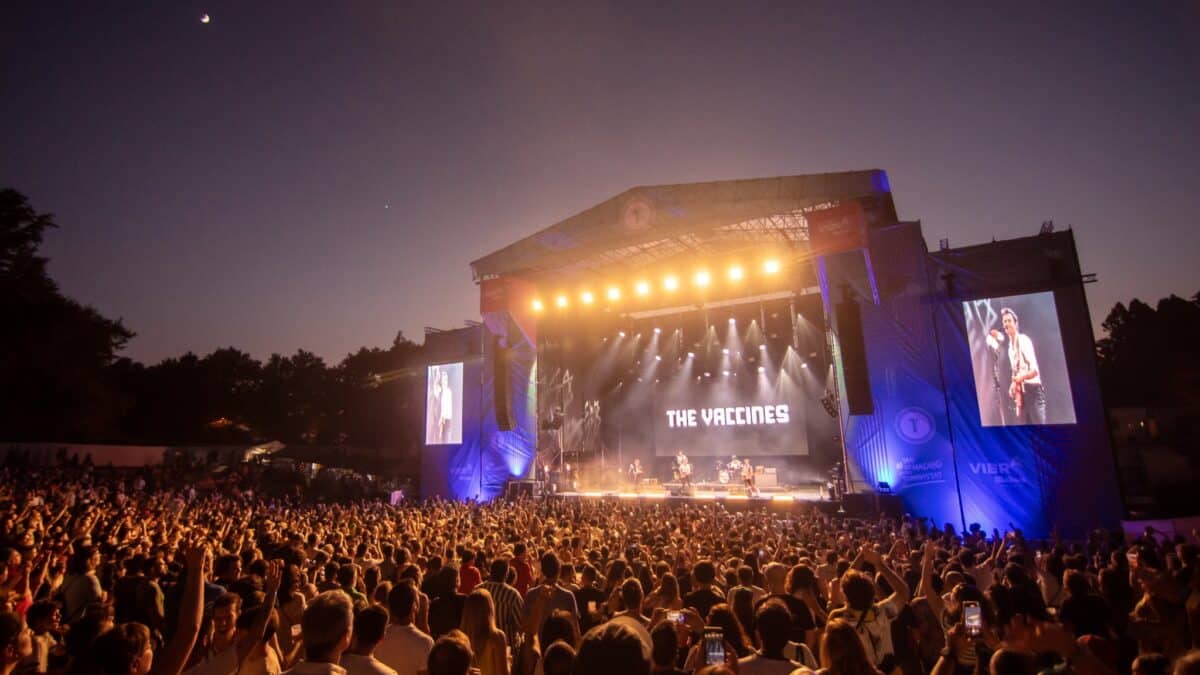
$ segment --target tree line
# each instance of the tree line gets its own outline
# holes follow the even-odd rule
[[[0,332],[0,441],[39,441],[134,444],[235,444],[279,440],[286,443],[412,449],[420,442],[423,389],[422,347],[399,334],[388,348],[361,348],[334,365],[303,349],[291,355],[273,354],[263,362],[231,346],[203,356],[189,353],[148,366],[119,355],[135,334],[127,326],[65,296],[47,272],[46,258],[38,254],[46,231],[57,226],[50,215],[36,212],[24,195],[12,189],[0,190],[0,316],[6,317]]]
[[[423,348],[399,334],[389,348],[361,348],[333,365],[302,349],[291,355],[274,354],[263,362],[231,346],[203,356],[189,353],[148,366],[119,355],[135,334],[125,325],[63,295],[49,275],[39,249],[46,231],[57,226],[50,215],[36,212],[24,195],[10,189],[0,190],[0,316],[6,318],[0,331],[0,441],[43,441],[139,444],[224,444],[268,441],[377,448],[415,449],[420,442],[423,414]],[[1096,343],[1096,356],[1104,397],[1108,406],[1200,406],[1200,299],[1200,292],[1188,299],[1169,296],[1153,307],[1137,299],[1114,306],[1102,326],[1106,335]]]

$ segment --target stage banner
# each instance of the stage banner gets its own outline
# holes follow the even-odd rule
[[[1032,537],[1046,537],[1056,528],[1065,537],[1079,538],[1099,527],[1116,527],[1121,515],[1120,496],[1094,359],[1094,341],[1070,231],[1003,242],[931,257],[931,273],[944,282],[937,303],[938,328],[965,520],[1003,529],[1011,524]],[[1014,373],[1026,378],[1021,386],[1013,387]]]
[[[496,342],[489,338],[485,340],[485,366],[481,374],[480,407],[481,412],[480,499],[487,500],[502,496],[508,481],[529,477],[532,469],[536,445],[536,347],[516,325],[507,311],[485,315],[486,331],[501,337],[500,346],[506,352],[508,361],[508,380],[500,385],[509,389],[514,423],[513,430],[501,431],[497,419],[495,403],[496,384],[495,379]]]
[[[862,204],[856,200],[844,202],[837,206],[805,213],[805,219],[808,225],[810,249],[814,255],[828,255],[865,248],[868,244],[867,229],[867,218]]]
[[[463,383],[461,395],[462,422],[460,442],[452,444],[426,444],[422,450],[421,495],[426,498],[437,497],[460,500],[477,499],[481,494],[481,459],[484,440],[482,436],[483,429],[479,421],[482,415],[480,382],[483,368],[483,360],[476,356],[462,363]]]
[[[846,446],[855,491],[878,491],[883,483],[902,498],[909,514],[931,518],[939,527],[946,522],[961,527],[945,400],[942,396],[932,312],[928,299],[928,277],[925,264],[926,250],[919,224],[909,223],[871,229],[869,242],[872,255],[868,258],[852,253],[826,257],[820,267],[828,312],[835,312],[836,302],[829,303],[830,289],[850,288],[859,301],[875,412],[870,415],[847,415],[843,404]],[[872,273],[879,289],[880,305],[870,302]],[[837,327],[836,317],[831,317],[830,325]]]

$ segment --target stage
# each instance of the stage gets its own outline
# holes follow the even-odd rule
[[[551,494],[567,498],[610,498],[639,500],[668,498],[692,501],[711,501],[715,500],[768,502],[772,501],[795,502],[812,502],[827,501],[820,485],[802,486],[786,486],[760,489],[758,496],[751,496],[743,485],[725,485],[718,483],[696,483],[686,490],[678,483],[659,484],[652,482],[646,482],[636,490],[631,486],[625,486],[619,489],[569,490]]]
[[[766,510],[780,514],[818,511],[831,516],[874,519],[882,515],[898,518],[904,511],[901,500],[895,495],[870,493],[847,495],[844,500],[831,500],[824,498],[818,486],[802,486],[762,490],[758,496],[748,496],[743,489],[718,489],[714,486],[699,486],[685,495],[680,493],[677,485],[648,487],[637,492],[627,487],[617,490],[572,490],[544,495],[544,499],[559,499],[569,501],[599,500],[634,505],[660,504],[669,507],[693,505],[718,504],[729,511]]]
[[[1032,537],[1084,535],[1098,524],[1117,524],[1121,510],[1095,363],[1095,345],[1073,233],[1043,230],[1024,238],[930,251],[918,221],[899,220],[884,171],[849,172],[633,188],[473,261],[471,270],[480,286],[480,324],[426,336],[427,379],[426,426],[421,495],[486,500],[506,494],[517,480],[517,493],[540,498],[525,483],[556,470],[572,477],[554,498],[725,503],[731,507],[889,512],[893,508],[966,529],[973,522],[988,528],[1013,524]],[[735,470],[725,469],[728,484],[700,483],[683,495],[675,482],[634,488],[622,479],[632,474],[668,476],[678,452],[691,457],[695,478],[717,478],[711,458],[739,457],[776,470],[777,488],[750,498]],[[994,386],[1031,361],[1038,365],[1032,406],[1022,406],[1017,395]],[[827,482],[832,474],[848,491],[841,503],[824,499],[810,480]]]

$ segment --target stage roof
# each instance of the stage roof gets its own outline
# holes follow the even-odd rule
[[[471,263],[475,281],[512,275],[535,282],[552,277],[569,277],[636,269],[678,258],[717,255],[755,246],[769,245],[805,253],[808,249],[808,231],[804,213],[850,200],[862,200],[869,219],[893,223],[896,218],[886,172],[873,170],[683,184],[635,187]]]

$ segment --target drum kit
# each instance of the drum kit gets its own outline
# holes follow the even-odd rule
[[[742,460],[740,460],[735,457],[728,464],[718,459],[717,468],[717,478],[719,483],[726,486],[732,480],[741,476],[742,470],[744,465]]]
[[[745,468],[749,465],[748,461],[740,460],[735,456],[731,461],[717,460],[714,469],[715,478],[719,484],[724,485],[741,480]],[[690,481],[693,475],[694,468],[690,461],[683,459],[678,459],[672,473],[675,481]]]

